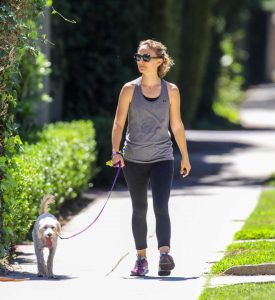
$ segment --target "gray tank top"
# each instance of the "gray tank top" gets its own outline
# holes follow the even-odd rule
[[[167,88],[167,84],[165,80],[161,79],[161,95],[155,100],[148,100],[143,96],[141,88],[141,77],[135,80],[135,87],[132,100],[129,107],[128,116],[128,123],[125,142],[123,150],[124,160],[140,163],[148,163],[166,160],[174,160],[171,136],[168,128],[169,126],[170,104]]]

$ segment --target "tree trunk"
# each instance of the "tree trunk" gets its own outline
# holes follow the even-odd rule
[[[206,72],[203,83],[202,88],[201,100],[198,105],[197,112],[198,122],[202,117],[207,119],[213,117],[214,114],[213,109],[213,105],[215,97],[216,91],[216,83],[220,73],[220,59],[222,55],[222,51],[220,45],[223,35],[223,33],[219,33],[215,31],[212,34],[212,42],[210,50],[210,54],[206,68]]]
[[[180,42],[181,57],[179,75],[179,85],[183,95],[181,106],[181,112],[185,123],[187,127],[191,126],[195,121],[195,118],[201,94],[203,80],[206,69],[208,55],[210,46],[211,32],[211,20],[213,7],[216,0],[199,0],[195,1],[189,0],[184,0],[182,15],[183,17],[181,24],[182,30]]]

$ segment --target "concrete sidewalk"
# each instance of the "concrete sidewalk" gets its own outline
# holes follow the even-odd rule
[[[67,300],[79,297],[84,300],[93,298],[102,299],[142,299],[146,300],[153,299],[194,300],[198,298],[207,280],[207,275],[212,264],[221,258],[226,247],[232,240],[234,233],[242,227],[243,223],[255,206],[262,188],[262,181],[274,171],[275,151],[274,129],[266,128],[266,130],[233,131],[219,132],[197,131],[188,131],[187,135],[192,167],[192,172],[189,178],[184,180],[176,173],[173,188],[171,192],[170,209],[172,228],[172,247],[171,252],[177,265],[169,278],[157,276],[158,266],[158,254],[155,233],[155,224],[151,197],[149,197],[148,228],[148,248],[149,274],[144,278],[129,277],[129,272],[135,261],[134,243],[131,232],[131,205],[128,191],[115,191],[103,214],[95,225],[86,232],[72,240],[60,240],[55,259],[54,270],[58,280],[42,280],[35,277],[36,267],[32,245],[18,246],[22,253],[19,257],[14,276],[21,278],[27,277],[32,280],[15,283],[0,283],[0,300],[29,299],[50,299]],[[72,219],[62,230],[65,236],[80,230],[96,216],[104,203],[106,195],[101,193],[90,206]],[[82,196],[89,198],[95,197],[92,191]],[[175,168],[179,167],[175,160]]]

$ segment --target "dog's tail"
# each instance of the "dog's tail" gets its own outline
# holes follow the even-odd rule
[[[46,213],[48,212],[48,208],[49,204],[53,203],[55,199],[53,195],[47,195],[42,199],[40,207],[40,214]]]

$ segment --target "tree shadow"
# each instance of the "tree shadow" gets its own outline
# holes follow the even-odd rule
[[[242,186],[246,185],[254,186],[263,184],[263,178],[258,178],[240,177],[236,176],[227,178],[217,177],[223,172],[225,168],[229,167],[232,163],[224,162],[223,163],[222,156],[232,153],[233,156],[236,150],[240,150],[244,151],[254,146],[248,143],[243,143],[231,141],[191,141],[188,142],[189,157],[192,168],[189,176],[183,179],[179,172],[181,156],[177,148],[174,151],[175,158],[174,163],[174,170],[173,189],[181,189],[185,186],[198,186],[202,185],[207,186]],[[207,160],[207,156],[220,156],[221,158],[220,162],[212,162]]]
[[[28,249],[26,252],[15,250],[16,257],[8,269],[6,269],[4,273],[0,275],[3,278],[8,280],[6,281],[14,281],[12,280],[19,281],[54,281],[74,279],[75,277],[68,276],[66,275],[54,275],[54,278],[40,277],[39,278],[36,272],[32,272],[32,270],[36,270],[36,263],[37,264],[35,256],[33,252],[32,252]],[[35,266],[35,267],[31,267],[31,266]]]
[[[0,276],[8,281],[51,281],[57,281],[66,280],[75,279],[75,277],[73,277],[65,275],[55,275],[54,278],[40,277],[38,277],[37,273],[29,272],[11,271],[10,270],[7,274]]]

